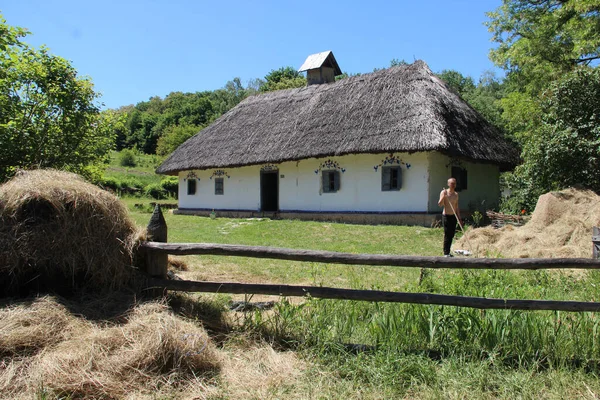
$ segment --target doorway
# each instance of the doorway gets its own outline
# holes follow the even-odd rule
[[[278,170],[274,171],[261,171],[260,179],[261,195],[261,211],[274,212],[278,211]]]

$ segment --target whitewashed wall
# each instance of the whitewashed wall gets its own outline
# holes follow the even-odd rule
[[[402,170],[402,188],[398,191],[381,191],[381,166],[375,171],[374,166],[381,164],[387,154],[371,155],[367,154],[304,160],[296,162],[287,162],[277,165],[279,169],[279,210],[284,211],[309,211],[326,212],[330,211],[375,212],[427,212],[428,178],[428,162],[427,155],[423,153],[409,154],[396,153],[395,156],[403,161]],[[193,171],[199,179],[195,195],[187,195],[187,176],[189,171],[179,172],[179,207],[183,209],[199,209],[260,210],[260,166],[247,167],[223,169],[230,177],[224,176],[224,195],[214,195],[214,179],[209,179],[215,170]],[[335,161],[345,172],[340,172],[341,182],[339,191],[335,193],[321,193],[321,173],[315,173],[326,160]],[[410,169],[405,165],[410,163]]]
[[[381,164],[386,154],[372,155],[366,154],[303,160],[299,162],[288,162],[280,165],[280,175],[284,174],[284,178],[280,178],[280,211],[287,211],[297,210],[327,212],[327,211],[380,212],[405,211],[410,212],[426,212],[427,190],[427,158],[425,154],[409,154],[396,153],[395,156],[411,166],[408,169],[402,164],[402,188],[398,191],[381,191],[381,166],[375,171],[374,166]],[[338,163],[345,171],[340,174],[340,191],[333,193],[321,193],[321,174],[315,172],[323,162],[330,159]]]
[[[327,212],[335,211],[366,212],[440,212],[437,201],[441,188],[445,185],[450,173],[449,158],[439,153],[394,153],[396,157],[402,160],[402,188],[398,191],[381,191],[381,166],[375,171],[374,166],[382,164],[387,154],[365,154],[287,162],[279,164],[279,210],[284,211],[304,211]],[[188,195],[186,178],[189,171],[179,172],[179,208],[186,209],[244,210],[260,211],[260,170],[262,165],[237,168],[223,169],[230,177],[224,176],[224,195],[215,195],[214,177],[210,179],[216,169],[193,171],[199,179],[195,195]],[[498,166],[462,162],[468,172],[468,189],[460,194],[460,208],[466,210],[471,202],[497,202],[499,197]],[[321,193],[321,173],[315,173],[326,160],[335,161],[345,171],[340,173],[340,190],[335,193]]]
[[[499,175],[499,169],[498,165],[475,163],[460,160],[461,166],[467,170],[468,189],[459,192],[459,206],[461,210],[466,211],[485,210],[490,209],[497,205],[500,198]],[[449,157],[437,152],[428,153],[429,174],[429,204],[428,208],[430,212],[441,212],[442,208],[437,205],[440,193],[443,187],[447,187],[447,181],[451,174],[452,165]]]
[[[222,176],[224,183],[224,195],[215,195],[215,177],[210,179],[216,169],[206,170],[197,170],[193,171],[200,180],[197,183],[196,193],[193,195],[187,195],[187,182],[183,180],[186,179],[189,171],[183,171],[179,173],[179,208],[186,208],[242,210],[258,210],[260,206],[260,166],[250,166],[241,168],[227,169],[222,169],[230,177]]]

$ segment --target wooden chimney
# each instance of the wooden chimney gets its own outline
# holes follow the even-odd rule
[[[301,72],[307,71],[307,85],[329,83],[335,82],[335,76],[343,74],[331,50],[319,53],[308,56],[303,64],[298,71]]]

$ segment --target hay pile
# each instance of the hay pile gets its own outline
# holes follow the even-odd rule
[[[468,230],[465,236],[458,241],[454,247],[471,250],[476,256],[499,256],[513,258],[577,257],[590,258],[592,254],[592,246],[591,242],[592,226],[600,226],[600,197],[593,192],[573,189],[568,189],[560,192],[553,192],[545,194],[539,197],[535,210],[529,222],[520,227],[514,227],[509,225],[499,229],[488,227]]]
[[[0,282],[0,292],[7,294],[25,294],[29,290],[51,289],[62,292],[81,287],[112,289],[127,283],[133,275],[132,260],[133,249],[139,233],[126,208],[115,196],[85,181],[75,174],[53,170],[37,170],[18,173],[11,181],[0,186],[0,273],[3,278]]]
[[[193,389],[198,397],[218,372],[223,358],[202,326],[184,320],[172,314],[163,303],[147,303],[130,310],[124,317],[123,323],[95,323],[75,316],[53,297],[42,297],[29,304],[23,303],[0,308],[0,398],[36,398],[42,395],[76,398],[135,398],[168,392],[170,396]]]

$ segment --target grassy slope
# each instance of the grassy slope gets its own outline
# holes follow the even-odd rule
[[[311,299],[300,303],[283,300],[276,305],[276,311],[233,314],[239,321],[243,334],[253,333],[275,344],[295,349],[310,365],[298,378],[272,386],[272,397],[315,398],[538,398],[593,397],[593,393],[600,393],[600,382],[598,378],[600,355],[599,321],[593,313],[576,313],[485,311],[449,307],[385,304]],[[228,281],[306,283],[327,286],[409,291],[421,291],[505,298],[536,298],[596,301],[600,298],[600,276],[595,272],[583,275],[537,271],[522,272],[444,271],[429,273],[421,285],[417,285],[418,269],[347,266],[240,258],[196,256],[186,258],[191,269],[186,278]],[[166,214],[170,242],[203,242],[253,244],[350,252],[439,255],[442,233],[439,229],[391,226],[368,226],[310,222],[205,218]],[[358,343],[371,346],[367,352],[349,352],[343,343]],[[134,211],[133,216],[140,225],[146,224],[151,214]],[[210,299],[210,295],[193,295],[202,300]],[[131,208],[136,200],[126,200]]]
[[[151,184],[159,184],[163,176],[155,174],[155,170],[160,163],[160,158],[154,155],[138,154],[136,156],[136,161],[137,165],[134,167],[125,167],[120,165],[120,153],[113,151],[110,158],[110,162],[106,170],[103,174],[105,178],[114,178],[119,181],[134,180],[138,181],[144,186]]]

